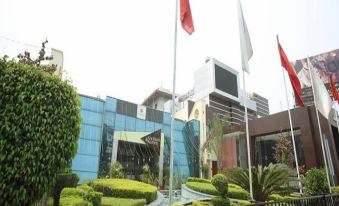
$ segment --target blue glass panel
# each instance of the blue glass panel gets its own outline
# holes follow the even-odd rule
[[[171,124],[171,114],[166,112],[164,112],[163,115],[163,123],[169,125]]]
[[[115,125],[115,129],[118,131],[124,131],[125,129],[125,118],[126,116],[120,114],[116,114]]]
[[[81,106],[81,108],[92,111],[101,112],[103,111],[104,103],[103,101],[98,100],[91,98],[83,96],[80,96]]]
[[[145,121],[140,119],[136,119],[136,131],[140,132],[144,132],[145,130]]]
[[[114,127],[115,117],[115,113],[106,111],[105,114],[105,124],[109,126]]]
[[[80,178],[78,184],[82,184],[85,180],[93,180],[97,178],[97,173],[95,172],[84,172],[75,170],[72,172],[74,172],[79,175]]]
[[[186,153],[185,147],[183,143],[179,142],[176,142],[175,140],[174,145],[174,152],[177,153]]]
[[[94,156],[77,154],[73,160],[72,163],[72,170],[87,172],[93,172],[97,173],[98,171],[98,166],[99,158],[98,156]]]
[[[126,116],[126,123],[125,127],[126,131],[135,131],[136,127],[136,120],[135,118]]]
[[[183,137],[183,135],[181,131],[176,131],[175,130],[174,135],[175,133],[174,140],[180,142],[184,142]]]
[[[146,132],[151,132],[155,131],[154,128],[154,122],[146,121]]]
[[[116,112],[116,107],[117,101],[116,99],[111,97],[107,97],[106,99],[106,103],[105,107],[106,111]]]
[[[81,110],[82,123],[90,124],[98,126],[101,126],[102,124],[102,115],[101,113],[84,110]]]
[[[80,138],[78,141],[78,147],[77,154],[94,155],[98,156],[99,154],[100,146],[100,142],[98,141],[93,141],[82,139]]]
[[[161,129],[162,129],[162,124],[156,123],[154,123],[154,127],[155,131]]]
[[[169,138],[170,136],[170,126],[168,126],[164,125],[163,128],[163,132],[165,136],[165,137]]]
[[[96,126],[89,125],[83,124],[81,124],[81,127],[80,138],[87,139],[87,140],[100,141],[101,137],[101,129],[103,128]]]
[[[175,121],[175,130],[182,131],[185,125],[185,122],[184,121],[176,120]]]

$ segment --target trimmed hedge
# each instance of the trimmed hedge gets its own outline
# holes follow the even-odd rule
[[[215,187],[222,197],[226,197],[228,192],[228,182],[226,176],[222,174],[217,174],[213,176],[211,182],[214,187]]]
[[[102,193],[93,191],[93,189],[88,186],[85,186],[83,185],[76,188],[64,188],[61,193],[60,202],[60,204],[62,199],[64,204],[66,204],[66,203],[71,205],[72,203],[68,201],[74,201],[71,199],[76,199],[76,201],[78,201],[80,197],[84,202],[88,202],[92,204],[90,205],[96,206],[100,206],[102,197],[103,195]]]
[[[186,185],[189,188],[196,191],[203,193],[217,196],[220,195],[220,194],[211,183],[193,182],[187,182]],[[229,184],[227,197],[228,196],[230,198],[242,200],[249,200],[249,193],[244,189],[237,185],[233,184]]]
[[[213,206],[211,203],[207,202],[197,201],[193,201],[192,204],[192,206]]]
[[[230,204],[230,200],[227,198],[219,196],[215,196],[217,197],[213,197],[211,200],[212,205],[215,206],[229,206]]]
[[[101,206],[142,206],[146,205],[146,200],[144,199],[131,199],[121,198],[107,197],[103,197],[102,199]]]
[[[144,183],[133,180],[125,179],[97,179],[92,181],[92,185],[95,191],[97,191],[101,192],[106,196],[112,197],[129,198],[146,199],[147,204],[151,203],[153,201],[157,198],[157,188],[154,186]]]
[[[336,186],[332,188],[332,193],[339,193],[339,186]]]
[[[298,199],[298,197],[287,196],[283,196],[279,194],[273,194],[269,196],[268,199],[269,200],[275,201],[284,200]]]
[[[79,180],[79,176],[77,174],[73,173],[60,173],[62,174],[58,174],[57,178],[56,183],[53,188],[53,205],[55,206],[59,206],[60,196],[62,189],[68,187],[76,187],[77,184]]]
[[[93,204],[85,200],[81,197],[77,196],[70,196],[68,197],[64,197],[60,198],[60,206],[93,206]]]
[[[62,171],[68,164],[71,159],[75,156],[77,147],[77,141],[79,137],[81,120],[80,113],[80,102],[79,97],[75,89],[68,81],[64,81],[57,77],[49,74],[36,67],[12,61],[8,61],[4,58],[0,58],[0,166],[0,206],[25,205],[33,205],[36,201],[40,200],[45,192],[56,180],[58,172]]]
[[[207,183],[211,183],[211,181],[207,179],[205,179],[194,177],[188,177],[187,180],[187,182],[200,182]]]

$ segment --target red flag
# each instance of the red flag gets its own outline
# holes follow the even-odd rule
[[[194,28],[192,16],[190,7],[189,0],[180,0],[180,18],[182,26],[185,31],[191,35],[194,32]]]
[[[296,102],[298,106],[304,106],[303,99],[302,101],[301,94],[301,86],[295,70],[288,59],[287,56],[284,51],[279,42],[278,35],[277,38],[278,48],[279,52],[282,66],[285,68],[288,73],[291,83],[294,93]]]
[[[333,80],[332,75],[329,75],[330,86],[331,88],[332,95],[334,100],[338,101],[339,104],[339,96],[337,91]]]

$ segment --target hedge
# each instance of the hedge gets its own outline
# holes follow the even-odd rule
[[[103,192],[104,196],[114,197],[127,198],[146,199],[147,204],[151,203],[153,201],[157,198],[157,188],[154,186],[144,183],[133,180],[125,179],[97,179],[92,181],[92,185],[95,191]]]
[[[339,186],[334,186],[336,187],[333,187],[331,191],[333,192],[331,193],[339,193]]]
[[[208,202],[197,201],[193,201],[192,204],[192,206],[212,206],[212,204]]]
[[[103,197],[102,199],[101,206],[142,206],[146,205],[146,200],[144,199],[133,199],[121,198],[107,197]]]
[[[211,181],[207,179],[205,179],[194,177],[188,177],[187,180],[187,182],[200,182],[207,183],[211,183]]]
[[[268,198],[268,200],[277,201],[282,200],[297,199],[299,198],[297,197],[287,196],[283,196],[279,194],[271,194]]]
[[[187,182],[186,185],[189,188],[202,193],[213,195],[217,196],[220,195],[219,193],[211,183],[193,182]],[[227,197],[228,196],[230,198],[242,200],[248,200],[249,198],[250,197],[248,192],[244,189],[237,185],[233,184],[229,184]]]
[[[49,189],[56,180],[57,174],[68,166],[71,159],[75,156],[77,147],[77,142],[80,132],[80,102],[79,97],[75,89],[68,81],[64,81],[57,77],[49,74],[36,67],[31,66],[13,61],[8,61],[4,58],[0,58],[0,166],[0,205],[4,206],[9,205],[32,205],[42,198],[43,194]]]
[[[85,200],[81,197],[77,196],[71,196],[69,197],[64,197],[60,198],[60,206],[93,206],[93,204]]]
[[[80,197],[84,202],[88,202],[92,204],[90,205],[96,206],[100,206],[103,194],[99,192],[94,192],[93,189],[88,186],[80,186],[76,188],[64,188],[61,193],[60,202],[61,205],[62,200],[64,204],[68,204],[71,205],[73,204],[73,200],[71,199],[76,199],[76,201],[78,201]]]
[[[58,174],[56,182],[53,188],[53,205],[55,206],[59,206],[60,194],[63,188],[68,187],[76,187],[77,184],[79,180],[79,176],[77,174],[73,173],[60,173],[62,174]]]

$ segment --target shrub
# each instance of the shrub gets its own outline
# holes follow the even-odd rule
[[[158,181],[158,179],[152,172],[148,164],[146,163],[143,167],[143,171],[141,175],[140,176],[140,180],[145,183],[153,185],[157,185]]]
[[[59,77],[53,76],[35,67],[2,58],[0,62],[0,157],[0,205],[30,205],[42,198],[43,194],[56,180],[58,172],[62,171],[68,164],[72,157],[76,154],[77,142],[80,132],[80,103],[78,95],[74,87],[69,82],[61,80]]]
[[[78,186],[77,187],[77,188],[82,190],[86,192],[93,192],[94,191],[93,188],[87,185],[83,185],[85,184]]]
[[[336,186],[332,188],[332,193],[339,193],[339,186]]]
[[[107,197],[103,197],[102,199],[101,206],[142,206],[146,205],[146,200],[144,199],[133,199],[119,198]]]
[[[215,206],[229,206],[230,204],[230,200],[227,198],[219,196],[215,196],[217,197],[213,197],[211,200],[212,205]]]
[[[81,197],[77,196],[71,196],[69,197],[62,197],[60,200],[60,206],[94,206],[91,203],[85,200]]]
[[[101,203],[101,199],[103,195],[102,193],[98,192],[94,192],[92,188],[88,186],[83,185],[76,188],[64,188],[61,193],[61,199],[71,199],[77,197],[82,199],[83,200],[91,203],[91,205],[95,206],[99,206]]]
[[[216,189],[211,183],[194,182],[187,182],[186,185],[189,188],[196,191],[207,194],[212,195],[220,195],[220,194]]]
[[[235,187],[229,187],[228,190],[228,194],[227,196],[231,198],[242,200],[248,200],[250,199],[250,195],[249,192],[239,186]]]
[[[197,201],[193,201],[192,204],[192,206],[213,206],[211,204],[207,202]]]
[[[77,188],[64,188],[61,193],[61,197],[60,195],[61,198],[66,197],[72,197],[76,196],[81,197],[85,197],[86,192],[84,190]]]
[[[217,174],[213,176],[211,182],[212,184],[217,190],[220,194],[221,196],[225,197],[227,195],[228,191],[228,183],[226,177],[222,174]]]
[[[106,196],[112,197],[131,198],[139,198],[146,199],[147,204],[148,204],[156,199],[157,195],[157,190],[154,186],[144,183],[132,180],[124,179],[95,179],[97,180],[93,180],[92,184],[95,191],[97,191],[101,192]]]
[[[101,204],[101,202],[103,194],[100,192],[88,191],[86,194],[84,199],[93,204],[93,206],[100,206]]]
[[[123,178],[124,176],[123,171],[123,167],[120,162],[116,161],[118,162],[112,163],[114,164],[109,163],[109,174],[110,178]]]
[[[273,194],[269,196],[268,200],[277,201],[281,200],[285,200],[298,199],[298,197],[287,196],[283,196],[279,194]]]
[[[305,179],[306,194],[311,196],[327,194],[329,193],[329,190],[326,175],[325,171],[323,169],[311,168],[306,172]]]
[[[200,182],[207,183],[211,183],[211,181],[207,179],[205,179],[194,177],[188,177],[187,180],[187,182]]]
[[[233,205],[238,206],[244,206],[251,205],[251,202],[246,200],[232,200],[231,202],[231,206]]]
[[[60,194],[63,188],[68,187],[75,187],[77,184],[79,180],[79,176],[77,174],[73,173],[60,173],[62,174],[58,174],[55,186],[53,188],[53,205],[55,206],[59,206]]]
[[[209,164],[205,163],[202,165],[201,171],[202,171],[203,178],[208,178],[210,168]]]

